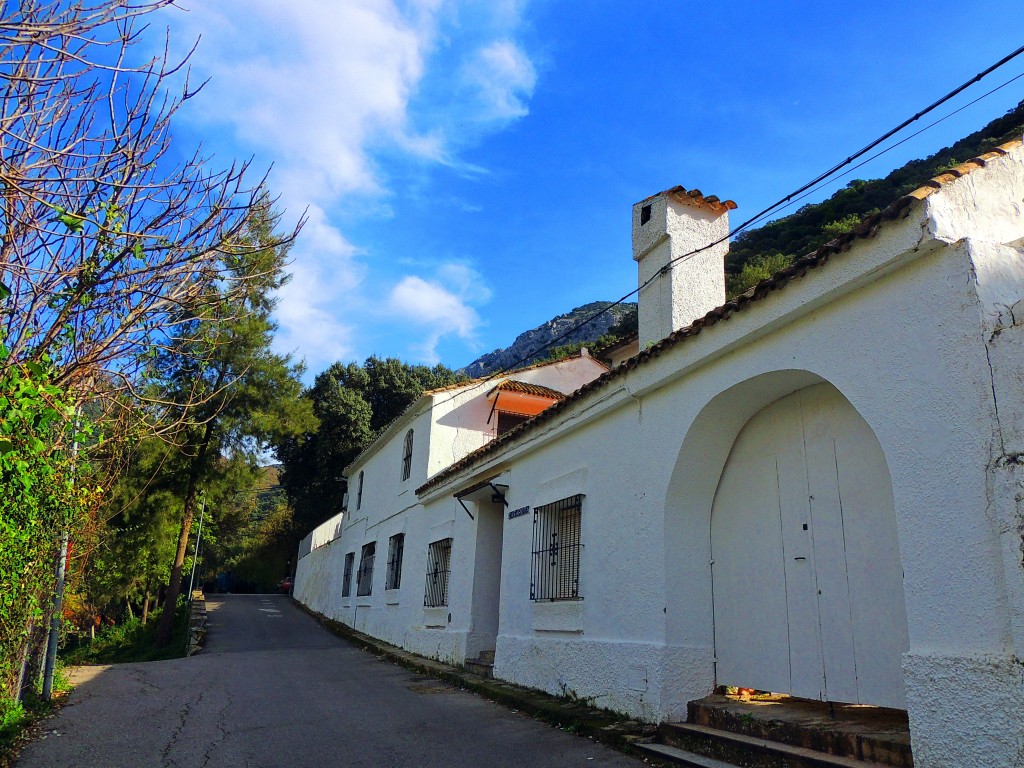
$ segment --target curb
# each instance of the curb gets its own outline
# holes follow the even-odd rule
[[[623,715],[590,706],[580,701],[557,696],[499,680],[480,676],[455,666],[417,655],[357,631],[347,625],[315,612],[293,598],[293,602],[298,608],[318,621],[329,631],[377,657],[470,691],[499,704],[524,713],[579,736],[586,737],[634,756],[643,757],[642,753],[633,744],[653,739],[657,726],[627,718]]]
[[[185,657],[193,655],[201,650],[205,640],[207,620],[207,613],[204,594],[198,590],[193,592],[189,618],[188,639]]]

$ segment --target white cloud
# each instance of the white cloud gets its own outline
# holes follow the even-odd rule
[[[462,75],[465,83],[475,91],[479,100],[480,118],[485,120],[506,121],[526,116],[528,112],[527,101],[532,96],[537,78],[535,68],[525,53],[510,40],[501,40],[493,42],[477,51],[464,66]]]
[[[423,74],[425,51],[429,44],[429,31],[404,18],[393,4],[384,0],[348,0],[338,3],[315,0],[226,0],[216,3],[198,3],[183,17],[184,33],[175,37],[183,43],[201,35],[201,45],[192,62],[201,76],[211,78],[202,99],[202,112],[189,113],[192,119],[204,125],[228,125],[237,142],[275,160],[279,168],[274,180],[286,187],[297,186],[306,199],[319,200],[354,191],[377,190],[377,180],[367,150],[370,144],[402,136],[406,128],[406,110],[409,98]],[[411,150],[437,151],[427,142],[403,139]]]
[[[468,304],[485,302],[490,296],[490,292],[476,272],[465,265],[452,263],[442,266],[438,271],[439,280],[429,280],[413,275],[406,276],[392,289],[388,302],[389,313],[409,324],[417,340],[411,348],[423,360],[432,364],[438,362],[437,345],[443,336],[453,334],[471,343],[475,340],[475,333],[480,324],[479,314]],[[451,287],[446,287],[440,280],[448,281]]]
[[[256,167],[274,164],[269,184],[291,217],[308,208],[310,219],[291,253],[293,280],[280,292],[278,348],[303,355],[313,369],[337,359],[362,355],[366,324],[383,319],[425,322],[431,327],[423,347],[426,357],[434,356],[437,339],[448,333],[469,340],[479,319],[461,295],[468,276],[452,264],[437,274],[437,282],[406,276],[382,300],[367,293],[393,281],[386,275],[368,275],[374,254],[353,247],[337,222],[338,212],[355,197],[378,219],[386,213],[391,188],[403,182],[386,163],[399,156],[472,174],[484,171],[459,160],[456,154],[483,134],[525,114],[537,77],[528,56],[511,41],[522,14],[523,0],[501,0],[492,6],[452,0],[220,0],[215,3],[194,2],[186,13],[174,8],[165,13],[180,53],[201,37],[191,62],[194,80],[210,79],[203,92],[181,115],[213,150],[228,157],[255,156]],[[396,309],[404,305],[419,305],[424,312],[409,314]],[[477,275],[477,299],[486,294]],[[380,313],[384,303],[394,311]]]
[[[352,294],[362,281],[366,269],[352,261],[356,251],[327,220],[322,210],[314,206],[307,212],[308,218],[302,234],[305,255],[290,263],[291,280],[279,291],[276,315],[280,328],[275,340],[275,346],[279,351],[303,355],[311,362],[321,363],[351,358],[356,350],[354,335],[355,318],[338,311],[337,303],[338,297]]]

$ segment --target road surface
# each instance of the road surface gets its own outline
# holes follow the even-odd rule
[[[170,661],[84,668],[77,671],[77,688],[57,717],[44,723],[44,737],[27,746],[16,765],[20,768],[88,767],[123,768],[281,767],[310,768],[485,766],[525,768],[536,766],[643,766],[642,762],[552,727],[441,682],[384,662],[332,635],[281,595],[229,595],[210,598],[207,646],[198,656]]]

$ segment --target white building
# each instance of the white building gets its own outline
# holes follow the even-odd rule
[[[1015,141],[939,177],[843,236],[730,302],[724,299],[723,242],[733,204],[676,187],[633,206],[633,245],[641,282],[639,354],[608,371],[587,356],[423,396],[347,469],[351,489],[347,515],[314,531],[300,553],[295,595],[314,610],[412,651],[456,663],[493,658],[493,676],[553,693],[569,693],[648,721],[686,719],[686,704],[724,683],[805,697],[907,709],[917,766],[1024,766],[1024,353],[1024,148]],[[493,428],[498,413],[539,414],[497,437]]]

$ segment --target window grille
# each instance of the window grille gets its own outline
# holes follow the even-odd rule
[[[386,581],[385,588],[389,590],[400,588],[401,575],[404,544],[404,532],[391,537],[389,541],[389,548]]]
[[[359,471],[357,489],[356,510],[359,510],[361,507],[362,498],[363,494],[364,476],[363,471]]]
[[[579,575],[581,540],[581,525],[582,495],[578,495],[535,508],[530,596],[532,600],[565,600],[580,599]]]
[[[351,594],[351,584],[355,553],[351,552],[345,555],[343,580],[342,589],[342,597],[349,597]]]
[[[449,580],[452,539],[448,538],[431,543],[428,548],[427,569],[424,603],[426,607],[446,606],[448,602],[448,584]]]
[[[406,433],[403,454],[401,480],[404,481],[410,478],[411,471],[411,467],[413,447],[413,440],[414,436],[412,428]]]
[[[518,414],[510,412],[497,411],[497,435],[500,436],[528,420],[534,417],[528,415]]]
[[[362,547],[360,563],[356,578],[357,586],[357,596],[367,596],[371,594],[372,586],[372,579],[376,542],[371,542]]]

